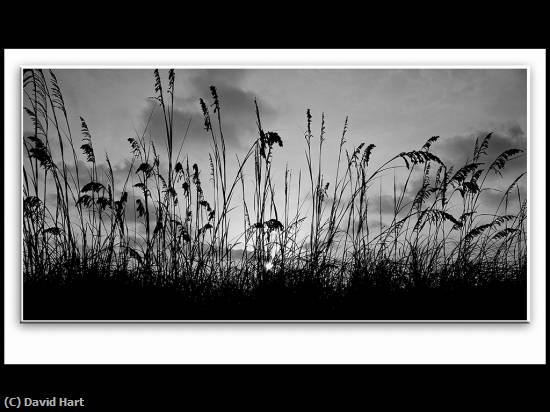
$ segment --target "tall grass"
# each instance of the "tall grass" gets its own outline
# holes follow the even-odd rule
[[[205,300],[222,296],[251,296],[265,289],[276,295],[281,290],[343,299],[370,290],[391,291],[475,287],[524,278],[526,271],[526,200],[521,198],[518,183],[525,173],[513,180],[501,194],[500,204],[492,214],[479,213],[482,192],[488,191],[487,178],[500,175],[508,162],[522,155],[522,150],[510,148],[494,159],[488,158],[491,133],[475,141],[470,159],[458,168],[445,164],[432,150],[439,136],[430,137],[422,147],[394,155],[375,169],[370,163],[377,147],[366,142],[350,149],[346,140],[348,121],[347,117],[340,137],[333,180],[326,179],[323,165],[329,160],[323,149],[327,137],[324,113],[317,136],[313,129],[313,116],[308,108],[305,118],[305,171],[273,170],[273,162],[284,142],[279,133],[263,129],[260,104],[254,103],[258,135],[242,159],[236,158],[237,170],[233,176],[228,173],[228,157],[223,130],[222,99],[213,85],[209,97],[197,102],[203,114],[205,132],[210,135],[209,180],[205,181],[199,165],[184,154],[185,136],[177,137],[174,130],[175,71],[170,69],[166,88],[157,69],[153,74],[156,110],[160,110],[164,124],[166,153],[160,153],[148,135],[149,121],[142,132],[128,138],[130,159],[125,181],[117,183],[108,154],[101,166],[93,142],[93,127],[80,117],[81,143],[76,143],[60,86],[53,71],[24,70],[25,112],[32,122],[33,134],[24,138],[23,193],[23,255],[25,283],[49,280],[60,284],[93,278],[124,278],[132,284],[166,286],[185,291],[189,297]],[[391,189],[393,204],[389,221],[382,223],[382,181],[394,181]],[[240,237],[230,238],[231,216],[244,222]],[[281,172],[285,188],[277,188],[273,180]],[[283,201],[276,201],[277,190],[282,190]],[[291,198],[292,187],[297,189],[296,199]],[[421,179],[419,190],[411,182]],[[135,222],[127,220],[130,213],[136,216]],[[397,175],[405,182],[398,186]]]

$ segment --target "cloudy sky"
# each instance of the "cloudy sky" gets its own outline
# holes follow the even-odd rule
[[[494,132],[489,152],[491,160],[507,148],[526,148],[527,109],[527,72],[519,69],[233,69],[176,69],[175,104],[175,143],[178,148],[189,126],[182,153],[208,173],[208,154],[211,139],[204,129],[198,98],[211,101],[209,86],[215,85],[220,97],[224,129],[230,162],[229,173],[232,177],[236,170],[235,154],[242,158],[257,136],[254,109],[254,98],[259,102],[264,130],[279,132],[285,146],[276,150],[274,159],[275,183],[282,186],[285,164],[297,176],[299,169],[305,170],[305,150],[306,110],[311,109],[313,130],[318,137],[322,112],[326,121],[326,137],[323,164],[326,180],[334,176],[338,144],[347,115],[349,119],[347,138],[348,151],[363,142],[376,145],[372,158],[374,166],[401,152],[420,148],[429,137],[439,135],[440,139],[431,151],[459,167],[471,156],[475,138]],[[79,115],[84,117],[91,131],[97,158],[105,158],[100,154],[107,152],[116,169],[123,171],[131,152],[126,139],[142,133],[155,104],[149,97],[154,95],[153,69],[59,69],[55,71],[62,89],[74,132],[80,130]],[[163,120],[157,107],[153,112],[146,134],[162,149],[164,143]],[[515,176],[526,170],[526,155],[509,164],[505,177]],[[33,128],[25,116],[23,129],[26,134]],[[162,79],[167,83],[167,70],[161,70]],[[488,206],[491,201],[489,197],[485,201]]]

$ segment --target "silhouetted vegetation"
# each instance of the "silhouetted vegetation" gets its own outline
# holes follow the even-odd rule
[[[223,96],[211,85],[209,101],[200,98],[205,130],[211,141],[207,179],[203,179],[199,165],[184,155],[184,139],[174,133],[175,70],[169,70],[167,88],[156,69],[153,74],[156,108],[163,114],[166,152],[161,153],[145,131],[128,138],[130,159],[125,181],[116,181],[108,154],[101,165],[93,143],[93,127],[80,117],[80,139],[73,135],[61,89],[53,71],[24,70],[25,113],[32,120],[33,134],[24,138],[23,193],[23,219],[24,319],[76,319],[113,320],[136,319],[221,320],[394,319],[525,319],[527,293],[526,204],[517,186],[524,172],[502,190],[500,204],[492,214],[479,213],[480,195],[487,189],[486,178],[500,175],[507,162],[523,154],[513,147],[493,159],[488,158],[491,133],[476,139],[469,161],[459,167],[447,165],[432,150],[439,136],[430,137],[420,149],[400,152],[375,168],[370,164],[377,147],[364,143],[349,149],[346,140],[348,119],[339,138],[339,152],[329,159],[323,151],[326,138],[324,114],[321,118],[319,135],[313,133],[313,116],[307,109],[305,121],[305,171],[272,170],[273,160],[284,143],[284,136],[263,128],[259,103],[254,102],[258,135],[242,158],[227,154],[223,128]],[[382,217],[381,176],[392,176],[393,218],[384,224]],[[337,162],[335,178],[327,181],[323,172],[324,161]],[[231,237],[230,230],[240,212],[243,226],[240,237]],[[273,176],[284,172],[284,188],[275,187]],[[422,182],[412,199],[408,195],[414,178]],[[237,162],[236,174],[228,173],[228,162]],[[403,174],[405,183],[397,185],[397,173]],[[290,199],[291,188],[297,188],[297,199]],[[282,201],[276,201],[276,191],[282,191]],[[249,171],[254,183],[244,178]]]

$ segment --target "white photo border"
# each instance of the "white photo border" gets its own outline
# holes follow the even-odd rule
[[[4,281],[5,363],[12,363],[264,363],[545,363],[545,358],[545,130],[545,50],[472,50],[458,49],[396,50],[245,50],[118,50],[114,49],[70,50],[5,50],[4,69],[5,98],[4,181],[4,246]],[[12,137],[20,135],[20,66],[91,67],[145,66],[160,67],[226,67],[230,66],[279,67],[405,66],[456,67],[528,67],[531,93],[528,105],[529,120],[527,134],[530,138],[529,186],[538,188],[530,193],[528,208],[530,252],[530,289],[529,324],[214,324],[20,324],[20,245],[13,240],[20,238],[19,218],[20,212],[19,162],[20,154],[19,140]]]

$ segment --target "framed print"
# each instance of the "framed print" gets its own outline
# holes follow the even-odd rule
[[[207,66],[125,66],[27,66],[21,68],[21,148],[22,322],[131,322],[455,322],[528,321],[528,213],[529,104],[530,72],[527,66]]]

